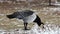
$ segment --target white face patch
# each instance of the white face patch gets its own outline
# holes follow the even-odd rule
[[[23,18],[23,21],[29,23],[33,22],[36,18],[36,14],[33,13],[33,14],[27,17]]]

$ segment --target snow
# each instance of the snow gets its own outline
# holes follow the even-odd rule
[[[30,30],[26,30],[18,29],[18,32],[17,29],[11,30],[9,32],[5,30],[0,30],[0,34],[60,34],[60,28],[57,24],[53,24],[47,23],[44,25],[44,28],[38,27],[36,23]]]
[[[32,27],[30,30],[26,30],[26,31],[20,28],[21,29],[17,28],[19,29],[14,29],[8,30],[10,31],[0,29],[0,34],[60,34],[60,25],[56,24],[53,24],[51,21],[50,24],[47,20],[45,24],[44,23],[44,28],[36,26],[38,25],[36,24],[33,26]],[[60,9],[60,8],[51,8],[47,9],[49,8],[43,8],[45,9],[41,11],[46,11],[46,13],[49,11],[56,12],[54,11],[59,11]],[[6,14],[0,14],[0,16],[4,16]],[[1,21],[5,18],[1,18],[0,21]],[[17,20],[20,22],[18,19]],[[13,23],[15,23],[14,21]],[[39,13],[39,12],[38,11],[38,13]],[[17,23],[16,22],[16,24],[17,24]],[[18,26],[19,26],[19,25],[18,24]]]

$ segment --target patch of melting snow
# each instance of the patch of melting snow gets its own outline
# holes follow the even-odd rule
[[[26,30],[18,29],[10,30],[9,32],[5,30],[0,30],[0,34],[60,34],[60,29],[59,25],[46,23],[44,26],[44,28],[38,27],[36,23],[34,26],[30,29],[32,30]]]
[[[6,14],[0,14],[0,16],[4,16]]]
[[[59,7],[55,8],[56,7],[52,8],[46,7],[48,8],[42,8],[44,9],[40,11],[47,11],[45,12],[51,11],[55,12],[56,11],[60,11],[60,8]]]
[[[4,19],[5,18],[0,18],[0,21]],[[0,16],[4,16],[4,14],[0,14]]]

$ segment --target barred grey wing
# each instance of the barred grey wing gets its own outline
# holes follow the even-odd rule
[[[25,11],[27,12],[22,12],[21,15],[25,17],[32,15],[34,13],[31,11]]]
[[[35,12],[26,10],[25,11],[17,12],[13,13],[18,17],[15,18],[21,18],[24,19],[22,18],[27,17],[33,14]]]

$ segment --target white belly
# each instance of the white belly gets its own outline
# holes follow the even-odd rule
[[[36,18],[36,15],[34,14],[29,16],[24,18],[23,21],[29,23],[33,22]]]

